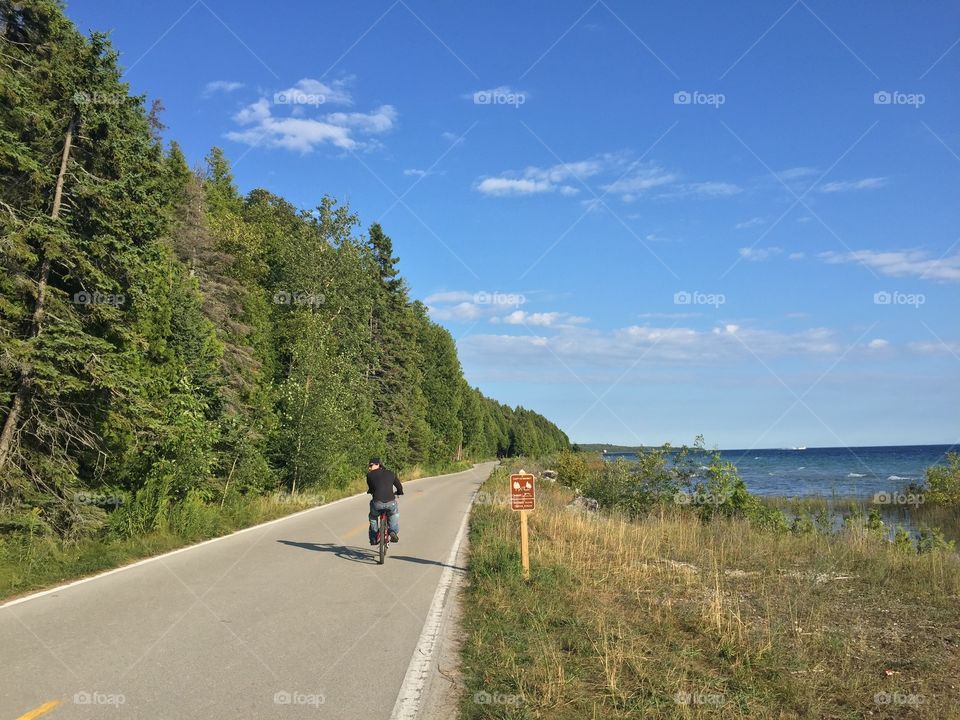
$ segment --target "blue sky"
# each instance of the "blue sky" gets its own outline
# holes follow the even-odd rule
[[[745,3],[581,1],[457,3],[409,0],[357,3],[289,2],[268,8],[245,0],[154,3],[75,0],[66,9],[81,30],[110,30],[133,91],[163,100],[168,131],[195,163],[215,144],[225,147],[242,190],[265,187],[308,209],[325,193],[349,202],[365,224],[379,220],[392,237],[411,290],[456,337],[466,375],[488,395],[546,413],[579,442],[689,442],[701,432],[709,444],[727,448],[947,443],[960,440],[960,330],[956,321],[960,286],[960,90],[960,7],[947,3],[785,1]]]

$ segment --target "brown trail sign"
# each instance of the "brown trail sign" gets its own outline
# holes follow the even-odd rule
[[[510,476],[511,500],[511,509],[520,512],[521,540],[521,555],[524,579],[529,579],[529,549],[527,519],[527,513],[535,508],[535,477],[531,474],[521,472]]]
[[[535,492],[534,487],[535,477],[531,474],[515,474],[510,476],[511,494],[511,509],[517,511],[535,510]]]

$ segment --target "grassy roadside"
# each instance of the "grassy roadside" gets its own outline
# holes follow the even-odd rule
[[[530,516],[532,578],[525,584],[519,574],[518,519],[499,499],[506,492],[509,467],[498,468],[487,482],[471,519],[469,580],[464,609],[464,676],[468,689],[461,709],[463,718],[672,718],[676,717],[825,718],[960,718],[960,556],[952,552],[905,553],[860,530],[835,535],[778,533],[758,529],[741,520],[718,519],[703,524],[690,513],[663,510],[637,521],[565,510],[574,492],[541,480],[538,486],[538,510]]]
[[[326,489],[320,492],[310,490],[294,495],[278,493],[266,496],[232,496],[222,506],[205,504],[199,512],[191,511],[190,517],[179,518],[166,528],[128,538],[105,535],[68,543],[51,536],[0,536],[0,600],[8,600],[20,595],[91,575],[297,512],[366,491],[365,479],[359,477],[342,488]],[[472,467],[472,462],[462,461],[438,468],[417,466],[401,474],[401,481],[406,482],[433,475],[458,472]]]

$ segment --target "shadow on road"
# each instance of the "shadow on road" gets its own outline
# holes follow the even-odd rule
[[[374,549],[368,549],[360,547],[339,545],[331,543],[298,542],[287,540],[277,540],[277,542],[290,546],[312,551],[332,553],[340,558],[355,562],[367,564],[377,564],[377,555]],[[388,554],[388,559],[397,560],[424,565],[433,565],[452,568],[456,570],[465,571],[465,568],[432,560],[402,555]]]

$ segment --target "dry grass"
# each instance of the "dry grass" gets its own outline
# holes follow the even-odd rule
[[[690,514],[675,509],[635,523],[564,510],[572,492],[541,482],[537,511],[531,515],[531,582],[520,579],[517,516],[500,504],[477,505],[471,529],[471,564],[466,619],[465,667],[469,690],[462,717],[538,718],[728,717],[733,718],[960,718],[960,556],[944,553],[904,554],[866,533],[776,535],[735,520],[701,524]],[[491,495],[506,480],[497,472],[484,489]]]

